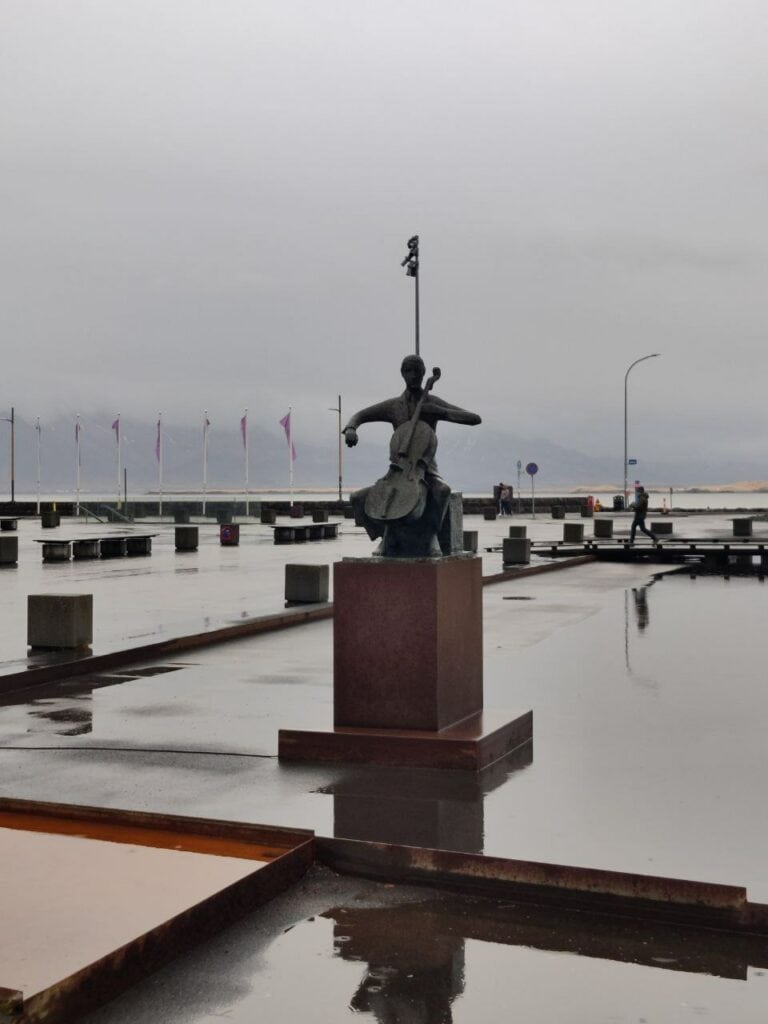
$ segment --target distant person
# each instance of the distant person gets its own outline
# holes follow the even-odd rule
[[[668,507],[666,498],[664,498],[663,501],[661,512],[662,515],[669,515],[669,507]]]
[[[600,498],[596,498],[594,502],[593,510],[598,513],[602,511],[602,505],[599,499]]]
[[[500,491],[500,501],[501,515],[512,515],[512,506],[513,490],[511,486],[503,484]]]
[[[649,530],[645,527],[645,520],[648,510],[649,495],[641,485],[636,490],[636,495],[634,503],[634,517],[631,525],[630,538],[630,543],[634,544],[636,530],[639,528],[641,532],[651,538],[654,543],[658,543],[657,537]]]

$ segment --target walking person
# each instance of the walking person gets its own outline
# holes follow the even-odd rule
[[[634,503],[634,517],[631,525],[630,538],[630,543],[634,544],[636,530],[639,528],[641,532],[651,538],[654,543],[658,543],[657,537],[649,530],[645,527],[645,520],[648,510],[649,495],[641,485],[636,489],[636,495]]]

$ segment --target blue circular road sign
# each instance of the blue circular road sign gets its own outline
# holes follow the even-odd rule
[[[533,476],[538,472],[538,466],[535,462],[531,462],[526,465],[526,473]]]

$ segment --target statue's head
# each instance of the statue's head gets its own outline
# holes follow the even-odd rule
[[[425,364],[420,356],[413,354],[405,357],[402,362],[401,367],[401,374],[408,388],[417,388],[421,386],[426,370]]]

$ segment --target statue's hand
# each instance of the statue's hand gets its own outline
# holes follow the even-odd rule
[[[348,427],[344,432],[345,440],[347,447],[352,447],[356,446],[358,442],[358,438],[356,429],[352,427]]]

